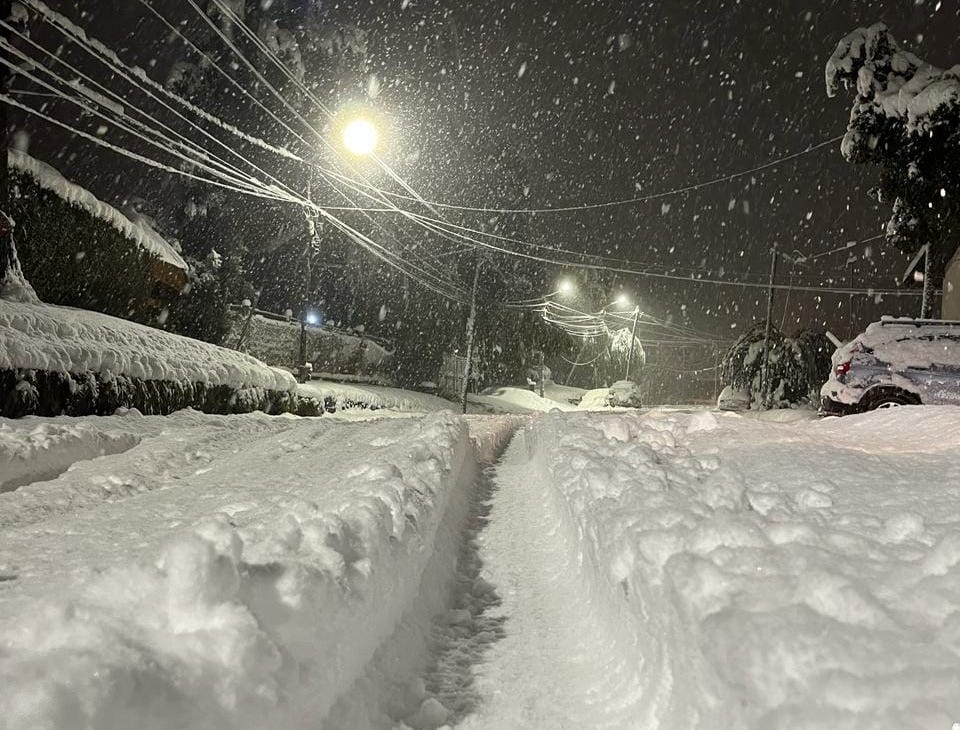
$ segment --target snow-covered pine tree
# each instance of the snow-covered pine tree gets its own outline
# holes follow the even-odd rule
[[[957,234],[960,222],[960,64],[944,72],[900,47],[885,25],[880,22],[868,28],[859,28],[842,39],[826,65],[827,94],[834,97],[842,87],[856,89],[850,120],[841,148],[844,157],[854,163],[874,163],[881,167],[880,185],[873,191],[879,201],[890,204],[892,213],[886,228],[887,239],[904,251],[912,254],[928,243],[931,251],[928,287],[941,283],[945,265],[957,248],[960,238]]]
[[[771,330],[769,371],[771,402],[774,407],[784,407],[808,402],[826,378],[820,371],[823,363],[821,336],[803,332],[795,338],[787,338],[775,325]],[[727,352],[721,363],[721,378],[724,383],[750,394],[754,403],[759,403],[762,396],[762,376],[765,323],[760,322],[745,332]]]

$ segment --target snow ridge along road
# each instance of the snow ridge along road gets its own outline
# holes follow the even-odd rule
[[[192,436],[204,421],[214,430],[224,424],[247,433],[225,453],[161,487],[110,501],[91,497],[76,510],[66,506],[39,520],[38,512],[0,533],[0,716],[9,730],[48,728],[208,728],[317,727],[339,699],[351,695],[373,660],[421,598],[421,585],[436,559],[436,546],[459,532],[478,461],[489,460],[514,430],[512,419],[483,419],[472,442],[465,419],[442,413],[422,419],[358,424],[251,416],[193,416]],[[137,449],[173,452],[183,448],[175,423],[167,431],[145,435]],[[99,458],[98,469],[108,474],[115,459],[121,472],[134,466],[127,454]],[[70,471],[56,480],[69,485]],[[14,498],[29,486],[3,496]]]
[[[552,414],[535,420],[511,446],[497,477],[499,489],[480,551],[485,577],[502,595],[503,639],[493,644],[476,670],[476,684],[485,700],[461,728],[654,728],[662,730],[857,730],[950,728],[960,717],[960,465],[960,408],[911,408],[819,422],[775,423],[709,413]]]

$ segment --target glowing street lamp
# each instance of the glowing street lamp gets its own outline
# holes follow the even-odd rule
[[[372,154],[376,148],[379,141],[379,133],[375,125],[366,118],[358,118],[351,121],[343,128],[343,142],[346,148],[353,154],[364,156]]]
[[[560,294],[566,297],[574,295],[578,289],[576,283],[573,279],[567,278],[563,278],[558,282],[557,289]]]

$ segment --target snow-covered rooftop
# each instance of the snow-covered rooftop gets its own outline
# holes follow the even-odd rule
[[[42,188],[48,190],[69,203],[79,206],[95,217],[108,223],[143,250],[155,257],[175,267],[186,271],[188,267],[184,260],[171,244],[142,220],[134,222],[114,207],[100,200],[86,189],[68,180],[57,170],[51,166],[34,158],[23,152],[11,149],[8,154],[10,165],[15,169],[27,174]]]

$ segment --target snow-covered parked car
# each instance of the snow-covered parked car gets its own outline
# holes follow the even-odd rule
[[[899,319],[885,318],[879,322],[871,324],[866,331],[838,349],[832,357],[832,370],[830,378],[821,388],[821,412],[830,415],[841,415],[897,406],[928,404],[960,404],[960,321]]]
[[[638,408],[642,407],[641,387],[635,382],[627,380],[622,380],[614,383],[609,390],[607,401],[608,405],[612,407]]]
[[[718,410],[727,411],[744,411],[750,409],[751,398],[749,393],[743,390],[727,385],[721,392],[718,398],[717,406]]]

